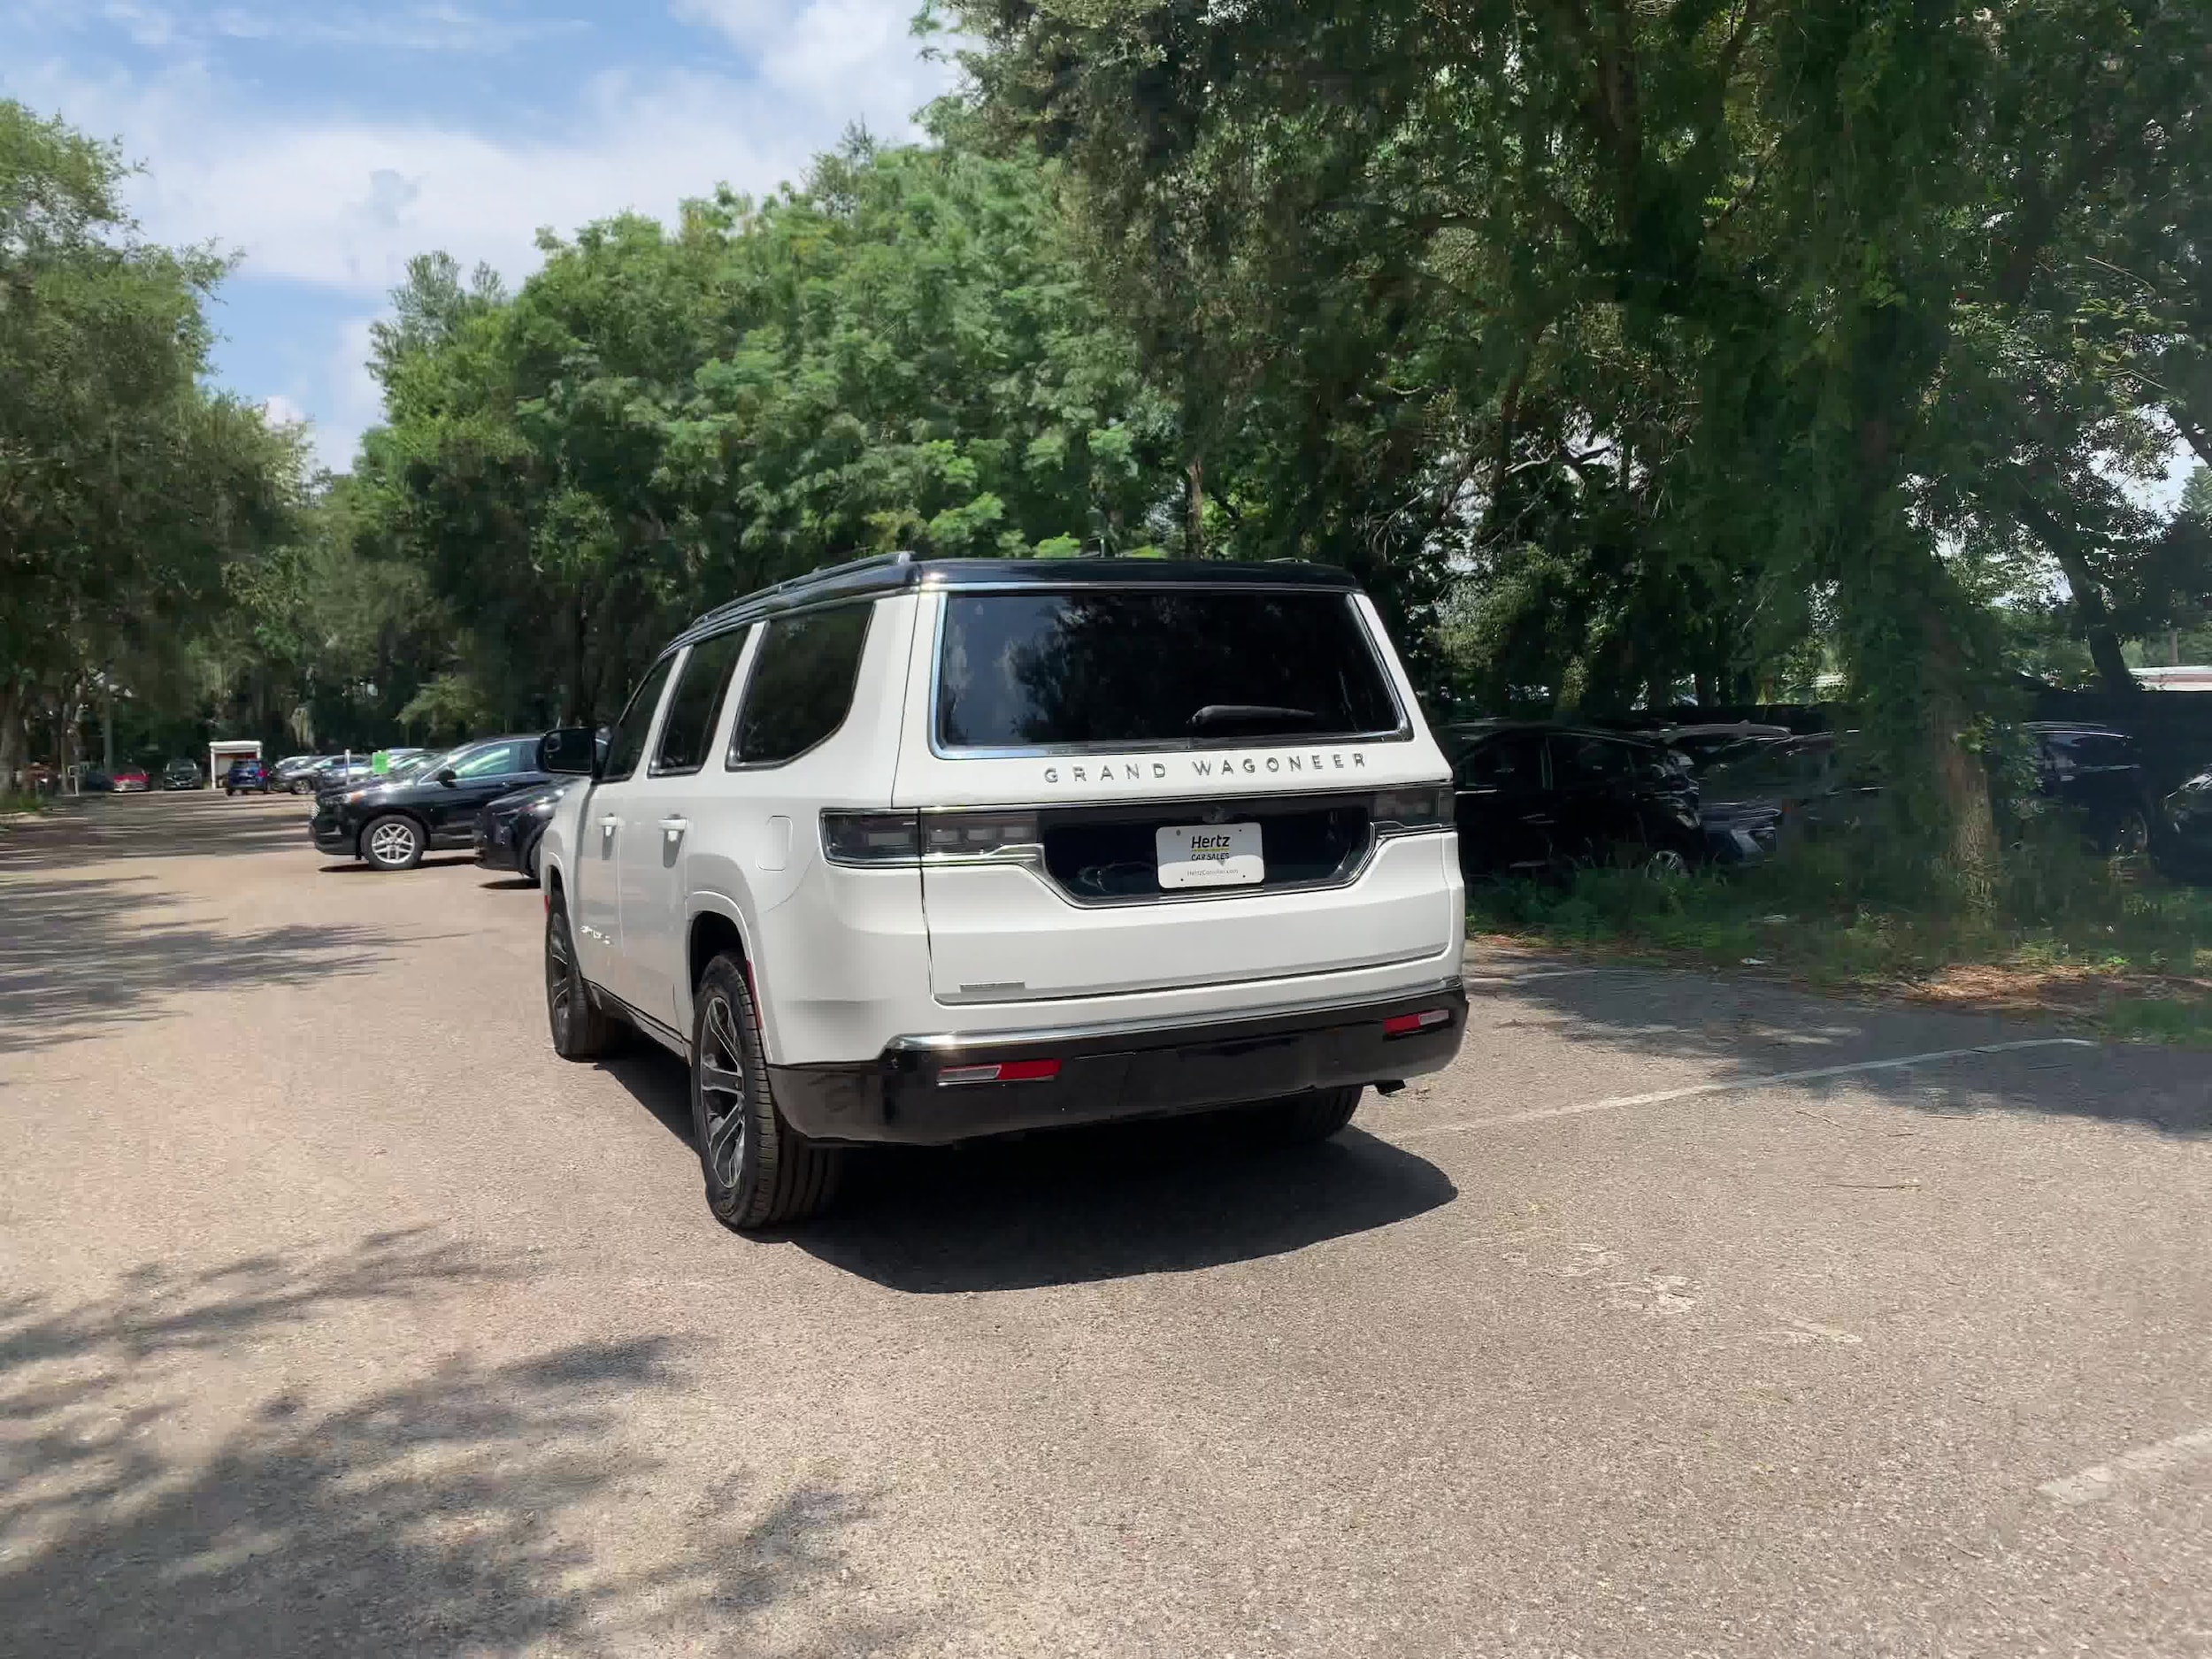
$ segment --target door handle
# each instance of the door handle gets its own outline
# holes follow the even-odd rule
[[[611,833],[621,826],[623,821],[618,816],[608,815],[599,818],[597,822],[603,833]]]
[[[658,827],[664,832],[672,836],[680,835],[688,829],[688,819],[679,817],[658,819]]]

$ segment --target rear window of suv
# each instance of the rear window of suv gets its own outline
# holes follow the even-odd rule
[[[1348,595],[1336,592],[1202,590],[1109,589],[947,595],[938,678],[937,741],[943,749],[1175,748],[1396,734],[1402,722],[1383,668]]]

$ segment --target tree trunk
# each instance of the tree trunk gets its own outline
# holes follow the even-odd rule
[[[113,694],[111,687],[104,685],[102,702],[102,724],[103,770],[111,776],[115,766],[114,744]]]
[[[1194,457],[1187,466],[1187,535],[1186,557],[1194,559],[1205,557],[1203,465],[1201,458]]]
[[[23,697],[19,687],[12,683],[0,683],[0,792],[13,787],[18,769],[23,763],[25,729],[22,719]]]
[[[1971,902],[1985,908],[1993,902],[1999,863],[1999,849],[1988,772],[1980,757],[1966,746],[1972,722],[1962,693],[1962,663],[1958,641],[1944,616],[1932,606],[1924,619],[1932,677],[1927,694],[1932,762],[1947,826],[1949,862]]]
[[[2055,549],[2072,594],[2072,600],[2103,689],[2111,694],[2124,695],[2139,691],[2140,687],[2127,662],[2104,597],[2089,567],[2077,548],[2063,546]]]
[[[569,623],[571,662],[571,675],[567,723],[588,726],[592,724],[592,700],[586,685],[587,626],[585,601],[580,588],[572,598]]]

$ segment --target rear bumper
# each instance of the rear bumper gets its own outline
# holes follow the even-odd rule
[[[479,864],[488,870],[518,870],[518,851],[512,824],[488,832],[480,821],[475,827],[471,845]]]
[[[941,1144],[1044,1128],[1185,1113],[1347,1086],[1396,1081],[1442,1069],[1455,1056],[1466,1025],[1467,1000],[1456,978],[1362,1002],[1161,1025],[1007,1033],[956,1033],[895,1039],[876,1061],[856,1064],[771,1066],[772,1084],[782,1114],[803,1135],[828,1143]],[[944,1085],[939,1079],[947,1070],[1038,1060],[1059,1061],[1057,1076],[1036,1080]],[[1386,1033],[1385,1020],[1441,1009],[1450,1015],[1447,1023],[1395,1036]]]

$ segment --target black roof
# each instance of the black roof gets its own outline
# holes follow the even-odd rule
[[[741,597],[696,618],[686,634],[827,601],[880,595],[923,586],[969,588],[1040,587],[1058,588],[1078,585],[1295,588],[1348,592],[1358,587],[1350,573],[1334,567],[1293,561],[1179,561],[1148,558],[921,558],[898,552],[827,567]]]

